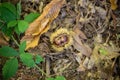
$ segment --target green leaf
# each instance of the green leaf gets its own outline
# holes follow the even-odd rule
[[[36,19],[40,14],[36,13],[30,13],[29,15],[25,16],[24,20],[30,23]]]
[[[45,60],[39,55],[36,55],[35,58],[35,63],[38,64],[43,61]]]
[[[8,9],[4,7],[1,7],[0,5],[0,16],[1,20],[3,20],[5,22],[9,22],[15,20],[16,20],[16,15],[15,15]]]
[[[5,2],[4,4],[3,2],[1,6],[6,8],[10,11],[15,15],[16,15],[16,9],[14,5],[8,2]]]
[[[7,46],[2,46],[4,47],[0,48],[0,56],[9,57],[16,56],[20,55],[19,54],[16,50],[12,48]]]
[[[53,78],[48,78],[45,80],[56,80]]]
[[[34,62],[32,54],[28,53],[22,53],[21,55],[20,53],[20,58],[24,65],[28,66],[29,67],[34,67],[35,66],[35,62]]]
[[[109,54],[108,53],[108,51],[103,48],[100,48],[99,50],[100,54],[105,55]]]
[[[2,69],[2,72],[4,80],[8,80],[8,79],[16,74],[18,67],[18,62],[17,58],[12,58],[14,59],[11,59],[7,61],[6,62]]]
[[[8,28],[13,27],[16,25],[17,25],[17,21],[15,20],[11,21],[7,24],[7,26]]]
[[[7,28],[7,25],[4,25],[4,27],[3,25],[1,29],[4,34],[8,36],[11,36],[13,32],[13,29],[11,28]]]
[[[19,47],[19,50],[20,54],[24,53],[24,51],[26,47],[26,41],[25,41],[21,43]]]
[[[15,26],[14,30],[19,36],[21,32],[19,31],[18,26],[19,25]]]
[[[55,80],[67,80],[62,76],[56,76]]]
[[[20,0],[18,4],[17,2],[17,19],[20,19],[21,9],[21,2]]]
[[[23,20],[19,20],[18,23],[18,28],[21,33],[22,33],[27,29],[29,25],[28,22],[27,22]]]

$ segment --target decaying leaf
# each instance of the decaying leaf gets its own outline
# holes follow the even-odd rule
[[[112,11],[113,10],[117,9],[118,5],[117,4],[117,0],[110,0],[111,6]]]
[[[81,32],[79,28],[75,28],[74,30],[75,34],[73,37],[74,41],[74,45],[73,45],[75,48],[76,49],[82,53],[84,55],[88,57],[90,56],[92,51],[90,47],[88,45],[84,44],[83,44],[81,40],[86,39],[87,39],[83,32],[82,31]]]
[[[0,34],[0,45],[8,45],[7,38],[1,31]]]
[[[107,18],[106,17],[107,12],[104,8],[98,7],[96,6],[95,8],[98,13],[99,16],[103,19]]]
[[[38,43],[40,35],[46,32],[47,32],[50,27],[51,22],[57,17],[63,4],[65,3],[65,0],[53,0],[47,5],[46,6],[43,10],[43,13],[34,21],[30,24],[28,29],[26,30],[25,35],[22,39],[22,41],[26,40],[27,46],[26,45],[26,50],[30,48],[33,48],[38,45]]]
[[[119,51],[114,51],[114,50],[111,46],[107,46],[103,44],[96,44],[93,50],[91,58],[93,58],[96,64],[99,64],[100,61],[106,59],[106,60],[110,60],[114,58],[118,58],[116,57],[120,56],[120,54],[118,52],[120,51],[120,49],[118,49]],[[103,51],[101,51],[102,48]],[[104,54],[103,55],[103,53],[104,53]]]

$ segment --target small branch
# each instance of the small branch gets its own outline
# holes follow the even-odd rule
[[[43,74],[47,77],[49,77],[45,72],[36,65],[34,66]]]

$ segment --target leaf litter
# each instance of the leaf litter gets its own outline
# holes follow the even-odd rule
[[[25,15],[30,13],[31,12],[39,12],[40,16],[34,21],[29,25],[29,27],[25,33],[25,37],[24,35],[21,39],[27,41],[27,46],[26,50],[34,55],[39,53],[43,58],[44,56],[45,61],[38,65],[44,71],[51,77],[54,77],[58,75],[63,75],[66,79],[67,80],[99,80],[97,79],[104,80],[119,80],[120,74],[120,42],[120,38],[116,37],[120,34],[120,21],[119,23],[120,18],[119,13],[118,0],[65,0],[36,0],[34,1],[31,0],[27,1],[22,1],[22,8],[24,8],[22,12],[22,16],[26,16]],[[72,38],[73,38],[73,42],[69,48],[65,49],[62,51],[57,51],[52,48],[52,45],[50,41],[50,36],[56,31],[60,29],[61,28],[65,28],[69,31],[73,31]],[[31,69],[26,67],[21,64],[19,64],[19,69],[16,75],[11,80],[19,79],[20,80],[45,80],[45,76],[41,73],[35,68]]]

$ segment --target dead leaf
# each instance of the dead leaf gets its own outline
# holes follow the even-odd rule
[[[0,31],[0,45],[8,45],[8,41],[7,43],[8,38]],[[7,39],[7,40],[6,41],[6,39]]]
[[[98,7],[96,6],[95,8],[98,13],[99,16],[103,19],[107,18],[106,17],[107,12],[104,8]]]
[[[82,39],[87,39],[86,35],[77,27],[75,27],[74,30],[75,33],[79,35],[77,36],[80,37]]]
[[[114,10],[116,10],[118,6],[117,4],[117,0],[110,0],[111,5],[111,9]]]
[[[90,56],[92,51],[90,47],[85,44],[83,44],[81,40],[86,39],[87,39],[84,33],[82,31],[81,32],[79,28],[75,28],[77,29],[74,29],[75,34],[73,36],[74,41],[74,45],[73,45],[75,48],[76,49],[82,53],[84,55],[88,57]]]
[[[65,2],[65,0],[52,0],[49,4],[48,3],[44,9],[43,8],[43,13],[34,21],[30,24],[28,29],[26,30],[25,35],[22,39],[21,41],[25,41],[25,39],[27,43],[26,50],[30,48],[33,48],[38,45],[38,43],[40,35],[41,35],[46,32],[47,32],[50,27],[50,25],[52,22],[58,15],[62,6]]]

